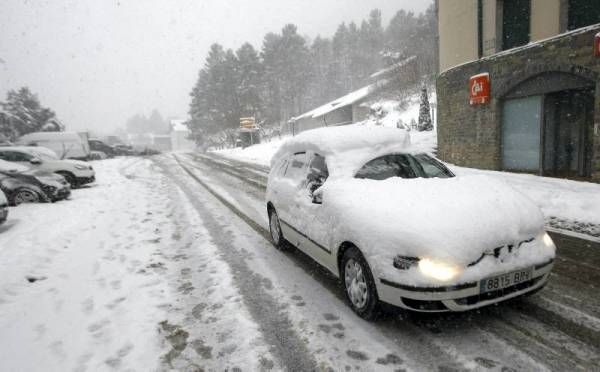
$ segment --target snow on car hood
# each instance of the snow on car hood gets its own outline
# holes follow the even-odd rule
[[[483,252],[497,247],[522,241],[537,236],[543,228],[543,218],[539,209],[528,199],[506,184],[486,176],[467,176],[445,179],[410,179],[392,178],[381,181],[361,179],[340,179],[328,182],[323,187],[323,205],[331,210],[330,228],[339,236],[351,237],[368,254],[378,254],[383,251],[415,257],[427,257],[446,260],[462,265],[467,265],[480,257]]]

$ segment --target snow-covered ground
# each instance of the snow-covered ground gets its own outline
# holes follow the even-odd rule
[[[217,256],[199,217],[188,208],[189,201],[149,159],[124,158],[95,162],[98,181],[89,187],[74,190],[71,199],[53,204],[32,204],[11,208],[8,221],[0,229],[0,371],[129,370],[187,369],[193,360],[206,367],[231,368],[244,365],[253,370],[261,359],[270,360],[268,349],[258,338],[257,327],[238,303],[237,290],[231,283],[229,269]],[[240,352],[219,360],[211,358],[232,349]],[[219,316],[207,316],[217,308],[221,309]]]
[[[531,198],[542,210],[545,216],[547,226],[552,228],[585,234],[600,239],[600,185],[593,183],[543,177],[532,175],[482,170],[448,165],[457,175],[468,174],[485,174],[504,181]],[[284,137],[243,149],[239,148],[220,150],[215,153],[228,158],[268,166],[273,155],[286,138]],[[358,125],[379,125],[387,127],[395,127],[399,120],[406,123],[418,118],[419,106],[417,98],[412,96],[404,110],[398,110],[394,102],[387,101],[379,103],[388,113],[378,124],[373,118]],[[437,131],[425,132],[410,131],[412,145],[427,153],[435,152],[437,147]]]

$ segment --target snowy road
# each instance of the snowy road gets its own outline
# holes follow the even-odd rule
[[[596,295],[600,276],[600,246],[572,238],[556,236],[560,255],[550,285],[539,294],[524,300],[462,314],[430,315],[400,314],[370,324],[355,316],[345,304],[342,293],[335,279],[299,251],[279,252],[267,240],[264,201],[265,167],[193,155],[163,155],[149,159],[123,158],[96,163],[99,182],[88,188],[74,191],[72,201],[12,208],[9,223],[0,228],[0,370],[59,370],[297,370],[400,370],[479,371],[600,370],[600,296]]]

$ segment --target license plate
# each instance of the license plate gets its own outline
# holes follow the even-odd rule
[[[527,268],[514,271],[496,276],[484,279],[480,281],[480,293],[484,293],[498,290],[502,289],[524,282],[528,281],[532,279],[533,269],[532,267]]]

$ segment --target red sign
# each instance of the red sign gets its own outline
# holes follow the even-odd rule
[[[470,105],[483,104],[488,103],[490,99],[490,79],[488,73],[483,73],[471,77],[469,82],[470,96]]]
[[[594,52],[595,56],[600,57],[600,33],[599,33],[595,35],[594,44]]]

